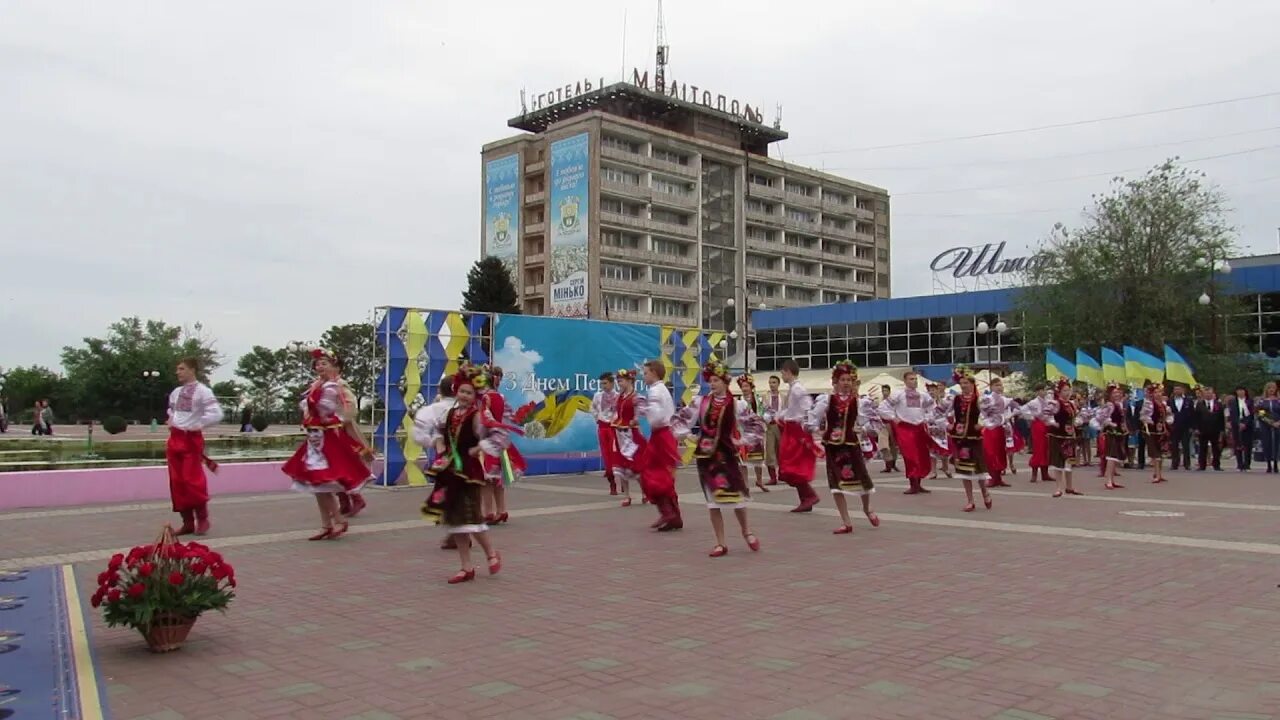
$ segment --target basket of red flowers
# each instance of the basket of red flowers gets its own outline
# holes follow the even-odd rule
[[[236,581],[233,567],[218,553],[197,542],[183,543],[175,541],[171,527],[167,524],[154,544],[134,547],[126,554],[116,554],[110,559],[107,570],[98,575],[98,588],[90,601],[94,608],[102,607],[107,626],[130,626],[140,632],[153,652],[167,652],[180,649],[199,615],[210,610],[224,611],[235,593]]]

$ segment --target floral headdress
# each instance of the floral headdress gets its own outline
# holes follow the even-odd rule
[[[311,348],[310,355],[313,360],[326,359],[335,364],[338,364],[338,356],[332,351],[321,347]]]
[[[713,377],[718,377],[727,383],[731,380],[731,372],[727,365],[713,360],[706,363],[703,367],[701,372],[701,376],[704,381],[708,381]]]
[[[736,380],[739,386],[748,386],[754,389],[755,383],[753,376],[748,373],[739,376]]]
[[[457,371],[454,375],[451,382],[452,387],[455,392],[464,385],[469,385],[474,388],[481,389],[487,386],[487,379],[481,367],[468,363],[464,363],[459,366]]]
[[[627,368],[618,369],[614,374],[618,380],[626,379],[635,382],[638,373],[635,370]]]
[[[1055,394],[1060,394],[1063,389],[1071,386],[1071,381],[1065,377],[1060,377],[1055,386]]]
[[[832,384],[836,382],[842,377],[846,375],[851,375],[855,381],[858,379],[858,367],[850,360],[846,359],[838,362],[832,367]]]
[[[962,364],[955,367],[953,371],[953,384],[957,384],[965,378],[974,379],[974,373],[970,367]]]

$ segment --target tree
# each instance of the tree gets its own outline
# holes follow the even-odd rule
[[[1165,342],[1175,346],[1189,358],[1242,349],[1219,335],[1221,316],[1233,313],[1240,302],[1228,296],[1211,269],[1235,252],[1234,231],[1226,222],[1226,198],[1200,173],[1186,169],[1172,160],[1159,164],[1138,180],[1115,179],[1107,195],[1095,195],[1081,227],[1071,230],[1059,222],[1040,249],[1041,260],[1026,270],[1027,287],[1020,292],[1018,303],[1025,316],[1024,338],[1030,347],[1050,346],[1071,354],[1078,347],[1096,353],[1100,346],[1133,345],[1159,356]],[[1213,298],[1210,307],[1199,303],[1202,292]],[[1043,363],[1031,365],[1039,373]]]
[[[343,374],[356,398],[357,407],[363,405],[363,401],[370,396],[379,364],[375,358],[375,328],[370,322],[333,326],[321,336],[321,346],[337,354],[343,363]]]
[[[48,399],[54,411],[62,413],[70,412],[72,408],[68,406],[70,395],[67,381],[55,372],[45,367],[33,365],[28,367],[19,367],[0,374],[4,377],[3,384],[0,388],[0,398],[7,398],[6,404],[12,422],[27,411],[31,410],[37,400]]]
[[[477,261],[468,272],[467,280],[468,284],[463,293],[462,309],[473,312],[486,312],[512,314],[521,313],[518,295],[510,274],[499,257],[490,256]]]
[[[212,340],[203,336],[201,326],[197,324],[190,330],[161,321],[127,317],[109,326],[104,338],[83,338],[84,347],[63,347],[62,358],[68,382],[73,391],[72,403],[77,412],[94,418],[114,414],[141,419],[161,415],[173,384],[173,372],[179,360],[188,356],[197,357],[201,366],[201,375],[205,376],[219,364]],[[159,377],[144,377],[143,372],[158,371]]]
[[[239,358],[236,369],[236,375],[247,383],[249,396],[255,404],[265,411],[271,411],[282,397],[288,379],[285,368],[289,363],[289,352],[285,349],[273,350],[256,344],[249,352]]]
[[[216,398],[222,401],[233,398],[238,399],[244,395],[246,388],[240,383],[233,380],[220,381],[212,385],[211,389]]]

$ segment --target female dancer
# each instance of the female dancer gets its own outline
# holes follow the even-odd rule
[[[1118,385],[1112,384],[1107,387],[1107,401],[1096,410],[1092,423],[1105,440],[1105,458],[1102,462],[1107,489],[1120,489],[1124,487],[1116,481],[1117,471],[1127,459],[1127,438],[1128,434],[1125,409],[1124,392]]]
[[[506,484],[521,476],[527,467],[524,459],[515,447],[507,445],[498,456],[484,456],[485,476],[489,481],[481,496],[486,522],[493,524],[502,524],[509,520],[505,499]],[[478,400],[496,422],[506,425],[509,430],[517,434],[524,434],[512,424],[500,387],[503,376],[502,367],[483,365],[478,368],[475,378]]]
[[[754,468],[755,480],[755,486],[763,492],[769,492],[763,481],[765,462],[765,446],[763,435],[761,441],[755,444],[742,446],[742,457],[748,467]],[[763,407],[755,391],[754,378],[749,374],[744,374],[737,379],[742,400],[752,412],[758,417],[763,416]]]
[[[661,514],[655,528],[661,532],[681,529],[683,524],[676,487],[676,472],[681,462],[677,440],[671,426],[676,411],[673,399],[664,381],[666,370],[662,362],[657,360],[647,360],[643,366],[643,376],[646,387],[645,399],[638,407],[650,426],[650,433],[640,457],[639,474],[643,493],[656,507]]]
[[[1267,465],[1267,473],[1275,473],[1280,472],[1280,466],[1277,462],[1277,458],[1280,453],[1280,394],[1277,390],[1277,382],[1268,382],[1264,388],[1262,396],[1255,404],[1255,414],[1258,420],[1256,431],[1261,435],[1261,445]]]
[[[1164,459],[1169,449],[1169,428],[1174,420],[1164,397],[1164,391],[1161,385],[1153,383],[1146,388],[1146,399],[1139,413],[1144,436],[1147,444],[1147,458],[1152,464],[1153,470],[1152,483],[1161,483],[1167,481],[1163,474]]]
[[[303,423],[307,438],[282,469],[293,481],[293,490],[315,494],[322,521],[322,531],[308,539],[313,541],[338,538],[348,530],[348,523],[342,518],[335,492],[358,493],[370,478],[370,470],[364,459],[372,456],[372,450],[345,427],[354,420],[353,409],[344,402],[344,394],[339,377],[341,361],[333,352],[318,348],[311,351],[317,378],[302,399]]]
[[[478,368],[465,364],[452,379],[455,401],[440,423],[433,417],[424,418],[422,426],[415,423],[414,437],[421,445],[435,448],[436,457],[427,474],[434,477],[434,485],[420,512],[433,523],[444,526],[459,551],[461,569],[447,581],[454,585],[475,579],[475,568],[471,558],[472,537],[485,551],[490,575],[498,573],[502,566],[500,553],[492,546],[482,512],[481,489],[489,483],[484,470],[484,458],[497,458],[510,442],[505,427],[491,415],[478,397],[482,374]]]
[[[614,441],[609,448],[613,455],[611,464],[620,483],[623,499],[620,506],[629,507],[632,503],[630,489],[633,481],[639,484],[639,463],[645,444],[645,440],[639,429],[638,422],[640,414],[638,410],[640,400],[635,393],[636,372],[629,369],[621,369],[616,374],[619,391],[611,424],[614,434]]]
[[[984,457],[990,477],[986,487],[1011,487],[1002,477],[1007,468],[1016,474],[1016,470],[1009,467],[1009,452],[1017,447],[1016,434],[1012,430],[1011,419],[1017,405],[1004,396],[1002,378],[995,377],[990,380],[989,392],[983,396],[983,428],[982,432],[984,453]]]
[[[721,557],[728,553],[722,509],[733,509],[745,541],[752,551],[759,551],[760,543],[749,527],[747,509],[749,490],[739,460],[740,449],[762,443],[765,430],[763,422],[744,400],[735,400],[729,392],[730,372],[726,365],[712,361],[702,368],[702,378],[710,386],[710,394],[699,399],[696,407],[690,406],[680,410],[676,424],[678,434],[694,431],[698,436],[695,454],[698,474],[708,509],[716,541],[709,557]]]
[[[943,472],[948,479],[952,477],[950,466],[951,449],[947,434],[947,420],[948,406],[945,399],[946,389],[944,383],[928,383],[927,389],[934,401],[932,413],[926,422],[930,441],[930,451],[933,458],[933,471],[930,479],[937,479],[939,470]]]
[[[1036,389],[1036,395],[1022,408],[1023,416],[1030,420],[1032,453],[1028,463],[1031,471],[1030,482],[1034,483],[1041,479],[1048,481],[1049,453],[1048,429],[1044,419],[1044,405],[1048,397],[1048,384],[1037,384]]]
[[[873,527],[879,527],[879,517],[870,508],[870,496],[875,490],[865,463],[864,450],[858,437],[860,400],[857,393],[859,384],[856,366],[848,359],[836,364],[832,370],[833,393],[820,396],[809,414],[805,429],[822,433],[828,485],[843,523],[832,534],[848,534],[854,532],[847,505],[846,495],[860,495],[863,511]]]
[[[180,513],[183,523],[176,535],[196,534],[204,536],[210,529],[208,506],[209,497],[205,468],[216,472],[217,465],[205,455],[203,430],[222,421],[223,412],[211,390],[197,379],[199,364],[195,357],[180,360],[175,371],[180,386],[170,393],[168,407],[168,423],[170,435],[166,445],[166,454],[173,511]]]
[[[948,429],[952,445],[956,476],[963,480],[967,501],[964,512],[972,512],[976,509],[973,488],[976,481],[980,490],[985,507],[990,511],[993,502],[985,483],[988,473],[985,463],[982,427],[983,404],[990,404],[990,397],[980,397],[977,392],[976,383],[971,371],[966,366],[958,366],[952,376],[961,388],[960,394],[953,397],[948,415]]]
[[[1077,453],[1080,442],[1079,427],[1085,416],[1074,401],[1074,391],[1069,381],[1064,378],[1058,382],[1056,397],[1045,399],[1040,406],[1041,417],[1037,419],[1047,428],[1048,457],[1049,472],[1054,475],[1057,487],[1052,497],[1057,498],[1065,494],[1084,495],[1073,488],[1073,470],[1077,463]]]

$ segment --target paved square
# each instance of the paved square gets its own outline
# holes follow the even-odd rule
[[[988,511],[964,514],[957,484],[934,480],[931,496],[903,497],[903,482],[879,475],[875,505],[884,521],[878,530],[859,519],[853,536],[830,535],[837,523],[829,496],[812,516],[786,513],[796,497],[785,486],[755,497],[751,518],[764,550],[752,554],[730,524],[730,554],[711,560],[711,530],[691,473],[681,473],[686,528],[679,533],[650,533],[651,507],[621,508],[601,490],[602,480],[585,476],[529,480],[509,492],[513,521],[492,533],[505,558],[502,574],[457,587],[443,583],[456,569],[456,554],[437,550],[440,534],[416,517],[423,490],[373,491],[369,508],[340,542],[306,543],[316,519],[312,501],[297,495],[215,498],[211,544],[236,564],[241,589],[228,614],[201,617],[183,651],[161,656],[148,654],[136,633],[92,623],[93,647],[114,718],[255,719],[673,718],[1030,720],[1180,718],[1280,718],[1280,565],[1278,479],[1260,474],[1172,473],[1168,485],[1150,486],[1138,471],[1127,472],[1128,490],[1106,494],[1088,471],[1080,472],[1084,498],[1051,499],[1048,486],[1028,484],[1024,470]],[[73,563],[85,598],[109,554],[150,539],[171,516],[165,503],[0,514],[0,567]]]

